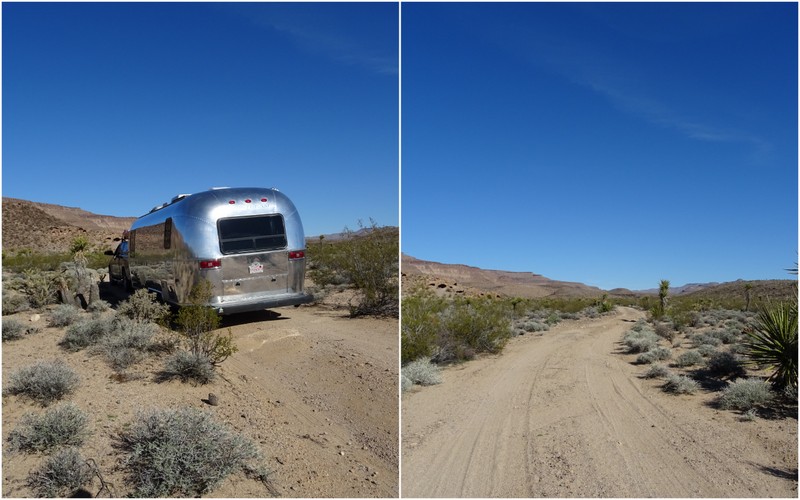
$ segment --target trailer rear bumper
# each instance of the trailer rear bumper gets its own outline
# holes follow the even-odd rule
[[[277,295],[273,294],[269,295],[251,296],[239,298],[215,298],[220,300],[215,300],[211,302],[210,306],[217,310],[220,315],[226,315],[290,306],[296,306],[313,302],[313,296],[306,293],[292,293]]]

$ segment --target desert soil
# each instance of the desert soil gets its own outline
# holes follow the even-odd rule
[[[620,338],[644,312],[619,307],[615,312],[593,320],[565,321],[541,335],[525,335],[512,340],[501,355],[487,357],[445,369],[441,385],[413,389],[402,396],[402,497],[797,497],[797,416],[743,421],[737,412],[716,410],[713,406],[714,393],[674,396],[661,391],[663,381],[640,378],[646,369],[633,363],[635,355],[625,354]]]
[[[95,459],[106,481],[113,484],[115,497],[131,493],[118,464],[120,456],[113,446],[113,436],[136,418],[139,409],[191,407],[210,412],[219,420],[254,440],[262,451],[267,468],[273,471],[271,493],[263,484],[237,473],[206,496],[213,497],[265,497],[275,494],[288,497],[397,497],[399,488],[398,377],[398,324],[396,319],[348,319],[345,309],[315,305],[231,317],[225,320],[223,331],[230,327],[240,351],[220,365],[215,382],[198,387],[176,381],[155,383],[156,375],[163,365],[164,359],[150,359],[132,368],[141,378],[119,383],[103,360],[84,351],[70,354],[57,347],[66,330],[47,327],[47,311],[37,323],[43,330],[26,338],[2,344],[2,377],[36,361],[60,358],[79,373],[82,381],[76,393],[67,397],[90,415],[91,438],[80,448],[84,457]],[[3,497],[33,496],[25,484],[28,472],[44,461],[43,455],[3,452]],[[4,395],[2,404],[3,444],[24,413],[43,411],[35,403],[18,396]],[[219,406],[211,406],[206,402],[210,392],[218,395]],[[31,311],[11,316],[29,322]],[[88,490],[95,495],[101,484],[97,480]]]

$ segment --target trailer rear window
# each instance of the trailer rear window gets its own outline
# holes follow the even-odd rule
[[[273,215],[222,219],[218,221],[220,240],[220,247],[223,254],[230,254],[274,250],[286,248],[287,244],[283,217],[277,214]]]

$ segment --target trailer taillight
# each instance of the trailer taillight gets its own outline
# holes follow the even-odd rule
[[[289,259],[292,260],[303,259],[304,257],[304,251],[290,251],[289,254]]]
[[[213,259],[215,260],[210,260],[200,261],[199,264],[201,269],[212,269],[221,267],[221,260],[219,259]]]

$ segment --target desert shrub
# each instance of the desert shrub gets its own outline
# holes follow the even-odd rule
[[[649,351],[655,348],[659,339],[653,330],[646,326],[642,327],[635,325],[631,330],[627,332],[623,338],[623,342],[628,348],[628,353],[641,353]]]
[[[67,329],[65,335],[59,345],[70,351],[78,351],[87,347],[99,344],[104,338],[110,335],[118,328],[118,324],[113,317],[95,317],[70,325]]]
[[[738,379],[727,386],[717,400],[719,405],[722,409],[734,409],[743,411],[747,411],[768,404],[774,399],[775,395],[766,382],[756,378],[750,378],[746,379]]]
[[[510,312],[506,304],[501,301],[486,297],[478,298],[456,298],[441,315],[442,340],[440,348],[451,353],[456,353],[455,346],[464,346],[470,348],[461,350],[464,351],[499,353],[513,334],[511,327]]]
[[[720,346],[722,342],[719,338],[706,334],[695,334],[689,337],[695,347],[698,347],[702,345],[710,345],[715,347]]]
[[[2,315],[8,315],[27,310],[30,308],[30,304],[28,300],[24,295],[9,289],[4,289],[2,296]]]
[[[668,376],[663,388],[664,391],[675,394],[693,394],[698,388],[698,383],[693,379],[684,375],[678,375],[672,374]]]
[[[745,371],[740,357],[725,351],[718,351],[711,355],[706,362],[706,369],[712,374],[719,376],[740,376],[744,375]]]
[[[49,321],[49,325],[53,327],[66,327],[76,322],[80,317],[82,311],[70,304],[60,304],[53,309]]]
[[[748,356],[751,363],[769,366],[772,372],[769,378],[777,388],[790,387],[797,388],[798,378],[798,308],[796,300],[794,303],[783,303],[776,306],[763,307],[760,312],[753,328],[746,331],[747,339],[745,345],[749,351]]]
[[[62,498],[74,496],[75,492],[92,481],[94,474],[92,469],[76,448],[65,448],[47,459],[41,466],[30,473],[27,480],[27,485],[39,498]]]
[[[407,377],[405,375],[401,374],[401,391],[404,392],[408,390],[414,385],[413,381]]]
[[[162,371],[159,378],[163,380],[179,379],[183,382],[190,382],[203,385],[209,383],[214,380],[215,374],[214,366],[210,359],[200,353],[194,353],[184,350],[179,350],[168,358]]]
[[[10,451],[39,452],[46,452],[65,445],[80,446],[88,433],[87,428],[88,419],[85,413],[72,403],[68,402],[49,409],[40,415],[30,414],[24,415],[19,426],[12,430],[8,437]]]
[[[97,348],[97,352],[101,353],[114,371],[122,371],[142,360],[153,345],[153,338],[159,330],[158,326],[152,323],[141,323],[125,318],[120,318],[115,324],[115,328],[100,339]]]
[[[34,334],[40,331],[39,327],[28,325],[13,319],[9,319],[2,322],[2,340],[3,342],[20,339],[28,335]]]
[[[107,311],[111,309],[111,305],[107,302],[103,300],[98,299],[92,301],[87,308],[88,311],[94,313],[99,313]]]
[[[45,406],[73,392],[79,384],[79,378],[76,372],[70,368],[61,360],[42,361],[30,366],[21,368],[10,375],[8,387],[6,391],[11,394],[26,396],[40,404]]]
[[[234,432],[227,426],[217,422],[206,412],[190,408],[176,409],[155,409],[139,414],[135,421],[117,436],[124,455],[122,462],[135,496],[150,497],[200,496],[211,491],[230,474],[239,470],[247,472],[255,469],[252,462],[260,459],[260,453],[252,441]]]
[[[409,363],[401,368],[402,377],[406,378],[415,384],[427,386],[440,384],[442,379],[439,367],[432,363],[427,359],[419,359]]]
[[[549,330],[550,326],[545,322],[537,320],[528,320],[519,324],[518,327],[525,332],[531,333],[545,331]]]
[[[665,339],[671,343],[676,337],[677,333],[672,323],[659,322],[655,324],[654,329],[655,334],[660,337]]]
[[[118,306],[118,313],[135,321],[144,322],[150,322],[164,324],[167,320],[170,314],[169,306],[158,302],[156,295],[151,293],[145,289],[138,289],[125,301]]]
[[[202,281],[193,287],[189,296],[190,305],[184,306],[180,309],[176,322],[190,352],[194,355],[196,360],[208,360],[214,368],[238,350],[233,340],[230,328],[227,335],[222,335],[213,331],[219,326],[221,319],[216,310],[206,305],[212,296],[212,287],[210,281]]]
[[[445,300],[435,296],[433,292],[423,287],[414,290],[403,298],[402,305],[401,340],[401,363],[407,363],[423,357],[428,358],[433,356],[436,348],[439,331],[439,315],[446,307]]]
[[[680,367],[687,367],[697,365],[703,363],[703,356],[699,351],[695,350],[691,350],[683,353],[676,358],[675,362],[675,366]]]
[[[648,370],[644,375],[645,378],[663,378],[667,377],[670,373],[666,366],[659,363],[653,363]]]
[[[708,336],[718,339],[722,344],[730,344],[736,341],[738,336],[737,334],[725,329],[716,329],[707,333]]]
[[[640,364],[649,364],[655,361],[662,361],[671,358],[671,351],[669,348],[661,347],[654,347],[648,351],[639,355],[636,362]]]
[[[714,346],[707,344],[703,344],[698,346],[696,350],[705,358],[709,357],[713,355],[718,352]]]
[[[308,249],[309,261],[309,276],[317,285],[324,286],[345,282],[351,284],[359,295],[359,303],[351,306],[351,316],[368,315],[398,315],[398,267],[399,235],[396,228],[380,227],[371,219],[370,227],[366,228],[359,222],[359,230],[357,234],[345,228],[345,237],[343,241],[310,245]]]

